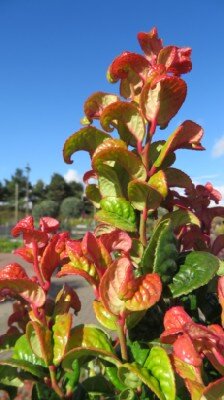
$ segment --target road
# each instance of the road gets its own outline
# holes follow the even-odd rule
[[[81,310],[78,315],[74,317],[74,324],[76,325],[82,323],[94,323],[98,324],[95,318],[94,313],[92,307],[92,301],[94,297],[92,289],[84,279],[77,277],[73,277],[55,278],[55,276],[52,280],[52,287],[50,292],[50,296],[54,297],[55,295],[61,288],[65,282],[72,286],[76,291],[79,296],[82,305]],[[14,262],[21,264],[25,268],[28,275],[32,277],[32,265],[24,261],[19,257],[12,254],[6,254],[0,253],[0,268]],[[11,311],[12,307],[12,301],[5,301],[0,303],[0,314],[1,318],[0,329],[0,334],[4,334],[7,329],[7,321]]]

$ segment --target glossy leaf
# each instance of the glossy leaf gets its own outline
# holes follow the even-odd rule
[[[105,374],[108,380],[112,383],[114,387],[120,391],[126,389],[126,387],[119,377],[118,374],[118,368],[115,366],[108,366],[106,367],[105,368]]]
[[[165,199],[168,193],[167,177],[166,176],[164,171],[161,170],[159,171],[150,177],[149,182],[148,182],[150,186],[160,193],[163,199]]]
[[[64,157],[64,161],[68,164],[72,164],[71,155],[77,151],[82,150],[86,151],[92,154],[96,149],[104,140],[109,138],[110,136],[106,133],[95,128],[96,127],[89,126],[84,128],[83,128],[78,131],[70,136],[65,142],[63,151]]]
[[[39,366],[44,367],[46,366],[44,361],[33,352],[31,347],[25,334],[24,333],[17,341],[14,347],[13,354],[13,359],[20,361],[23,361],[33,365],[34,366]]]
[[[115,227],[129,232],[136,232],[136,217],[135,212],[131,204],[126,200],[122,198],[108,197],[101,200],[100,204],[102,209],[96,213],[95,217],[98,221],[110,224]]]
[[[9,359],[3,360],[0,361],[0,365],[3,366],[7,366],[15,368],[15,372],[17,368],[18,369],[19,369],[29,373],[38,378],[43,379],[46,374],[46,370],[40,366],[38,365],[34,365],[30,362],[18,359],[10,358]]]
[[[36,306],[37,307],[41,307],[44,303],[46,298],[45,293],[41,287],[30,279],[25,278],[19,279],[21,278],[16,278],[16,274],[13,278],[13,274],[11,279],[0,279],[0,292],[5,289],[9,289],[13,296],[20,296],[26,301]]]
[[[88,270],[86,271],[83,269],[85,267],[86,263],[85,264],[82,264],[82,268],[74,267],[71,262],[70,264],[65,264],[57,274],[56,276],[60,278],[61,277],[69,275],[75,275],[83,277],[90,285],[97,286],[98,282],[98,276],[96,279],[95,274],[95,268],[94,271],[94,276],[91,275]]]
[[[101,196],[99,189],[96,184],[89,184],[86,186],[85,193],[87,198],[93,203],[96,208],[99,208],[100,206],[100,202],[102,197]]]
[[[123,193],[121,185],[117,174],[113,167],[109,167],[111,166],[105,164],[101,165],[98,165],[97,169],[98,173],[99,189],[100,192],[103,197],[123,197]]]
[[[55,317],[55,322],[52,329],[53,329],[53,333],[54,349],[53,347],[54,356],[53,361],[54,365],[59,365],[65,353],[66,346],[70,335],[70,331],[72,326],[72,315],[68,313],[66,314],[60,314]]]
[[[28,323],[26,331],[26,335],[30,345],[33,351],[38,357],[43,359],[46,365],[51,365],[53,357],[52,335],[52,333],[49,329],[42,325],[41,325],[37,322],[32,321]]]
[[[22,266],[17,263],[11,263],[13,264],[9,264],[4,267],[0,269],[0,280],[8,280],[25,279],[29,280],[29,278],[25,270]]]
[[[109,313],[109,312],[104,306],[102,302],[98,301],[94,301],[93,303],[93,307],[97,320],[106,328],[110,330],[116,331],[117,329],[116,321],[117,319],[113,314]]]
[[[113,394],[113,391],[111,386],[107,380],[101,375],[97,375],[99,376],[93,376],[89,377],[82,382],[82,386],[88,394],[88,396],[103,396],[105,397],[110,396],[110,398]]]
[[[19,374],[16,368],[10,367],[12,366],[1,366],[0,364],[0,384],[2,384],[10,387],[22,387],[24,383],[23,381],[24,377]]]
[[[143,209],[147,208],[147,210],[153,210],[158,208],[162,200],[162,196],[161,196],[160,192],[155,189],[147,183],[142,181],[136,180],[134,180],[129,183],[128,188],[128,193],[129,201],[132,203],[133,207],[140,211],[145,210]]]
[[[109,337],[103,330],[94,325],[90,325],[84,324],[86,325],[79,325],[75,327],[71,330],[70,338],[67,347],[67,352],[75,348],[83,347],[84,348],[92,348],[104,350],[108,352],[114,353],[113,347]]]
[[[214,256],[206,252],[192,252],[186,256],[184,265],[181,265],[178,273],[174,276],[173,281],[169,286],[172,293],[173,297],[178,297],[184,294],[187,294],[200,287],[208,283],[215,275],[219,267],[219,260]]]
[[[134,294],[131,299],[127,300],[125,304],[127,309],[131,311],[137,311],[146,310],[154,305],[160,298],[162,290],[162,286],[160,278],[158,274],[148,274],[137,278],[135,282],[136,290]]]
[[[55,235],[48,244],[45,248],[42,256],[40,261],[40,265],[41,273],[44,278],[46,281],[50,281],[52,275],[54,271],[60,264],[60,255],[56,250],[55,248],[60,236],[59,235]]]
[[[122,166],[127,172],[132,179],[139,179],[144,180],[146,177],[146,171],[144,166],[139,156],[132,152],[128,151],[123,141],[116,139],[108,139],[102,144],[104,145],[99,146],[97,150],[94,154],[92,160],[92,165],[94,170],[98,171],[98,167],[104,164],[109,161],[116,162]]]
[[[189,364],[194,366],[195,367],[200,367],[202,364],[202,357],[200,357],[196,349],[195,348],[193,343],[190,337],[186,334],[182,334],[182,335],[178,337],[173,345],[173,350],[176,357]]]
[[[125,232],[121,230],[117,229],[115,229],[109,233],[102,234],[99,239],[100,241],[108,251],[110,253],[114,251],[127,252],[125,253],[129,252],[132,247],[132,240],[130,236]]]
[[[177,246],[177,241],[172,229],[171,224],[165,224],[158,239],[158,240],[155,252],[155,256],[153,264],[153,271],[159,274],[163,282],[166,283],[171,280],[171,278],[175,272],[177,268],[176,262],[178,253]]]
[[[106,361],[116,366],[120,366],[121,364],[120,360],[117,357],[114,353],[107,351],[103,349],[92,347],[78,347],[68,351],[65,355],[64,359],[62,363],[62,366],[65,370],[72,371],[72,366],[74,362],[74,360],[78,360],[86,357],[95,359],[96,357]]]
[[[160,167],[163,161],[169,153],[181,148],[181,149],[204,150],[200,142],[203,135],[203,130],[201,126],[190,120],[186,120],[179,126],[167,140],[162,149],[159,156],[155,162],[153,167]]]
[[[149,163],[150,169],[159,156],[160,153],[163,147],[166,142],[165,140],[160,140],[158,141],[152,142],[149,149]],[[165,169],[169,167],[175,162],[176,158],[175,154],[176,153],[172,152],[168,154],[167,154],[166,158],[165,158],[160,166],[160,169]]]
[[[134,373],[125,366],[119,367],[118,374],[120,381],[122,381],[126,387],[128,387],[132,389],[136,389],[141,386],[142,383],[141,380],[138,375]]]
[[[88,97],[84,104],[84,110],[85,114],[89,120],[101,118],[100,117],[104,109],[109,105],[119,100],[118,96],[115,95],[102,92],[97,92]]]
[[[142,367],[143,367],[148,357],[150,350],[148,344],[143,343],[136,341],[132,343],[131,344],[131,352],[133,356],[135,361]]]
[[[150,351],[149,355],[145,362],[144,366],[149,370],[152,376],[156,378],[159,383],[160,388],[166,400],[176,400],[176,393],[174,373],[168,356],[166,352],[163,348],[154,346]]]
[[[156,124],[160,126],[160,128],[165,128],[169,122],[175,115],[178,111],[183,103],[185,99],[187,91],[187,87],[185,82],[181,79],[175,76],[163,76],[158,79],[154,81],[145,84],[141,93],[140,102],[140,106],[143,114],[147,120],[151,122],[156,121]]]
[[[160,387],[159,382],[157,379],[148,372],[147,368],[143,368],[138,366],[135,364],[125,363],[127,364],[123,364],[122,368],[128,369],[131,373],[135,374],[137,378],[149,388],[152,392],[156,394],[157,397],[161,400],[166,400],[166,399]]]
[[[115,127],[117,129],[121,139],[125,141],[129,146],[129,144],[134,145],[137,141],[141,142],[144,138],[145,134],[145,127],[144,120],[140,114],[138,108],[132,103],[118,101],[105,108],[100,118],[102,128],[108,132],[112,132]]]

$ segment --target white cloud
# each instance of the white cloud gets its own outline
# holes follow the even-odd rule
[[[64,178],[67,183],[74,182],[72,181],[78,182],[82,182],[82,179],[77,170],[73,169],[69,169],[64,175]]]
[[[215,159],[216,158],[220,157],[224,155],[224,135],[216,141],[213,147],[212,151],[212,155]]]

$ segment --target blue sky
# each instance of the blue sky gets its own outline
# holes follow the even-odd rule
[[[90,94],[98,90],[114,92],[118,92],[118,86],[107,83],[105,76],[106,71],[113,58],[125,50],[140,51],[136,36],[139,31],[149,31],[153,26],[157,27],[165,45],[172,44],[192,47],[193,70],[190,74],[183,76],[188,85],[188,96],[179,113],[165,131],[158,131],[157,138],[166,136],[185,119],[191,119],[203,126],[205,131],[203,143],[207,150],[203,152],[180,151],[178,155],[176,166],[182,168],[198,182],[204,183],[210,180],[224,192],[224,129],[223,125],[224,107],[224,22],[224,0],[187,1],[143,0],[136,1],[128,0],[108,2],[104,1],[46,0],[0,0],[0,135],[1,139],[0,156],[0,181],[11,176],[17,167],[24,168],[28,162],[31,167],[31,180],[34,184],[40,177],[47,183],[54,172],[66,175],[69,169],[74,169],[73,174],[80,177],[89,168],[89,159],[85,153],[77,154],[71,167],[63,163],[62,150],[65,139],[72,133],[80,128],[80,119],[83,115],[83,103]]]

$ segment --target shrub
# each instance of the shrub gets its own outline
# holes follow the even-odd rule
[[[84,202],[81,200],[75,197],[69,197],[65,199],[64,199],[61,205],[60,209],[60,213],[63,219],[64,218],[77,218],[81,216],[84,209]]]
[[[35,220],[39,220],[41,217],[46,216],[57,217],[59,212],[59,204],[57,201],[49,200],[45,200],[37,204],[33,207],[33,215],[35,219]]]
[[[155,27],[150,33],[139,33],[138,39],[144,54],[124,52],[111,63],[107,75],[110,82],[120,81],[120,96],[98,92],[89,97],[84,105],[86,126],[68,138],[64,146],[64,160],[70,164],[72,154],[81,149],[90,153],[92,169],[84,175],[87,196],[97,209],[95,217],[98,223],[94,233],[87,232],[81,240],[72,240],[67,233],[57,233],[59,225],[56,219],[43,216],[36,228],[32,216],[21,220],[12,230],[12,236],[23,235],[24,246],[15,252],[33,265],[34,277],[29,277],[19,264],[11,264],[0,270],[0,289],[2,298],[17,297],[7,333],[1,337],[1,361],[0,380],[3,387],[10,391],[12,386],[20,386],[25,379],[33,382],[32,399],[88,399],[197,400],[222,399],[224,391],[224,267],[218,256],[224,245],[223,234],[211,241],[211,226],[213,218],[224,215],[224,208],[218,205],[222,195],[209,183],[195,186],[187,174],[173,166],[177,149],[202,150],[203,128],[192,120],[184,121],[166,140],[154,139],[158,128],[166,128],[185,100],[187,87],[181,75],[191,70],[190,49],[163,45]],[[53,300],[48,296],[52,277],[57,269],[57,277],[80,275],[91,285],[95,296],[93,306],[96,317],[102,326],[113,332],[112,337],[97,325],[73,325],[73,315],[79,312],[81,305],[76,292],[68,285],[64,286]],[[118,132],[119,140],[109,135],[115,128]],[[93,126],[95,120],[99,120],[102,130]],[[89,184],[89,178],[95,178],[96,184]],[[184,193],[178,194],[177,187],[184,189]],[[144,330],[139,328],[144,320]],[[154,226],[147,224],[149,218]],[[158,208],[163,210],[159,217]]]

